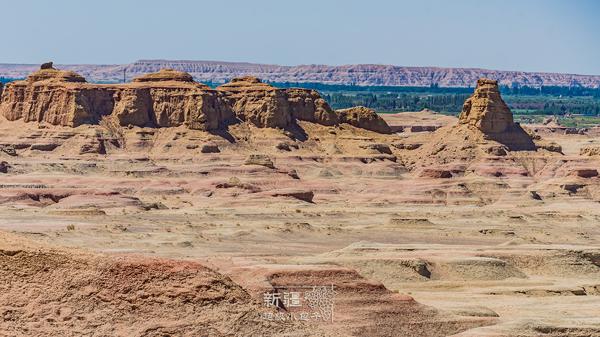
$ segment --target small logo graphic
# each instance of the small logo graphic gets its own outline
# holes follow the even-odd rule
[[[275,308],[278,312],[266,312],[260,314],[261,318],[267,320],[272,320],[287,321],[291,320],[298,321],[312,321],[333,322],[334,316],[334,299],[336,294],[334,285],[327,285],[311,286],[303,285],[301,286],[278,286],[273,288],[273,291],[263,293],[263,305],[271,308]]]

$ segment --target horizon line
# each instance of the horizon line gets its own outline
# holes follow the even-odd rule
[[[468,70],[487,71],[510,72],[516,73],[539,74],[558,74],[578,76],[583,76],[598,77],[600,74],[588,74],[565,72],[539,71],[513,70],[498,69],[479,67],[458,67],[436,66],[413,66],[379,63],[352,63],[335,65],[314,63],[309,64],[284,65],[280,64],[239,61],[199,60],[181,59],[162,59],[139,59],[129,63],[55,63],[56,66],[130,66],[140,62],[157,62],[208,63],[214,63],[237,64],[267,66],[290,68],[310,66],[336,67],[365,66],[393,67],[398,68],[429,68],[446,70],[451,69],[459,69]],[[27,66],[35,66],[40,65],[45,62],[37,63],[22,63],[0,62],[0,65]]]

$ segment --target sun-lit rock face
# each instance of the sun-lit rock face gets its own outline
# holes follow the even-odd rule
[[[115,105],[112,115],[116,117],[122,125],[132,124],[138,126],[173,127],[185,125],[189,128],[208,131],[217,129],[234,120],[235,116],[224,100],[223,95],[204,84],[195,82],[189,73],[176,71],[171,69],[164,69],[156,73],[147,74],[134,79],[132,83],[119,86],[115,94]]]
[[[203,84],[195,82],[189,74],[168,69],[136,78],[132,83],[108,85],[86,83],[85,79],[74,72],[45,68],[30,75],[27,80],[11,82],[2,94],[0,102],[0,113],[9,120],[18,120],[44,122],[55,125],[75,127],[84,124],[96,124],[105,116],[111,115],[122,125],[170,127],[185,125],[193,129],[208,130],[217,129],[229,121],[235,118],[229,107],[222,100],[222,95]]]
[[[316,91],[296,88],[282,89],[276,88],[269,84],[263,83],[260,79],[250,76],[245,77],[235,78],[230,82],[218,87],[217,90],[225,93],[231,102],[234,111],[240,120],[247,121],[259,127],[271,127],[286,128],[294,124],[298,120],[308,121],[323,125],[339,125],[339,118],[327,103]]]
[[[171,69],[163,69],[158,72],[147,74],[141,76],[133,79],[133,82],[143,83],[144,82],[164,82],[168,81],[181,82],[194,82],[193,77],[189,74],[185,72],[178,71]]]
[[[97,121],[98,116],[109,113],[112,109],[112,91],[102,87],[97,87],[87,83],[83,77],[71,71],[64,71],[51,68],[44,68],[32,74],[25,80],[8,83],[1,96],[0,103],[0,113],[9,120],[22,119],[27,122],[45,122],[56,125],[70,126],[74,127],[81,124]]]
[[[28,76],[27,81],[30,82],[50,81],[59,82],[84,83],[86,82],[85,78],[76,73],[72,71],[59,70],[52,68],[45,68],[47,69],[42,69]]]
[[[506,104],[502,99],[499,91],[497,81],[483,78],[477,81],[477,86],[472,96],[466,100],[459,118],[460,123],[464,124],[468,124],[476,127],[485,133],[501,133],[507,131],[514,125],[512,113]]]
[[[332,109],[317,91],[304,89],[280,89],[251,76],[236,78],[214,90],[204,84],[195,82],[190,74],[171,69],[167,69],[135,78],[132,82],[124,84],[88,84],[83,77],[73,72],[54,69],[50,63],[23,81],[16,81],[8,84],[1,94],[0,113],[9,120],[18,120],[44,122],[55,125],[75,127],[84,124],[96,124],[105,116],[111,115],[121,126],[175,127],[184,125],[191,129],[206,130],[216,130],[238,121],[244,121],[261,128],[290,128],[300,120],[330,126],[344,123],[378,132],[388,132],[389,127],[373,112],[341,115]]]
[[[358,107],[348,108],[349,109],[336,110],[340,117],[340,120],[342,123],[346,123],[362,128],[381,133],[391,133],[391,130],[389,126],[380,116],[376,114],[374,110],[365,107],[359,106]]]
[[[218,87],[217,90],[225,94],[229,101],[235,114],[240,120],[249,122],[258,127],[274,127],[285,128],[290,126],[293,122],[286,96],[285,90],[278,89],[268,84],[262,82],[257,78],[248,76],[248,77],[235,78],[230,82]]]

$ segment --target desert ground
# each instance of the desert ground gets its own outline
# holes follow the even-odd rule
[[[300,120],[293,130],[259,127],[243,121],[219,132],[188,129],[184,126],[160,128],[132,126],[81,125],[74,127],[0,119],[0,160],[3,171],[0,182],[0,336],[514,336],[600,336],[600,186],[597,129],[568,135],[558,127],[523,125],[534,149],[522,149],[473,133],[455,117],[424,111],[381,115],[394,132],[380,133],[346,124],[327,126]],[[265,306],[264,295],[279,287],[334,286],[334,316],[332,320],[272,320],[270,315],[294,310]]]

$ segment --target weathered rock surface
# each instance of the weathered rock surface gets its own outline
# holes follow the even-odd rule
[[[265,83],[254,77],[247,76],[239,78],[234,78],[231,82],[218,87],[217,90],[227,93],[232,103],[233,110],[238,118],[244,121],[248,121],[259,127],[273,127],[286,128],[294,124],[296,120],[308,121],[324,125],[337,125],[340,121],[336,113],[332,110],[324,99],[314,90],[298,89],[279,89]]]
[[[173,70],[173,69],[166,68],[162,69],[155,73],[151,73],[143,75],[133,79],[133,82],[159,82],[163,81],[188,82],[194,82],[193,77],[189,74],[185,72]]]
[[[386,154],[392,154],[392,152],[390,148],[387,144],[379,143],[373,143],[369,144],[365,144],[360,146],[360,148],[370,150],[377,153]]]
[[[203,144],[201,147],[200,152],[203,153],[219,153],[220,151],[220,150],[217,144],[210,143],[208,144]]]
[[[421,176],[428,177],[451,177],[438,170],[430,170],[441,165],[452,163],[467,163],[472,164],[491,156],[499,158],[508,156],[513,151],[535,151],[539,149],[548,154],[551,152],[560,153],[560,148],[553,146],[534,133],[526,131],[519,124],[514,122],[512,113],[502,99],[496,81],[487,79],[480,79],[472,96],[465,101],[462,111],[457,122],[445,125],[430,134],[414,137],[416,141],[423,144],[409,155],[407,163],[414,168],[422,168]],[[503,176],[503,173],[494,168],[483,170],[484,175]],[[512,163],[516,167],[523,166]]]
[[[477,80],[477,86],[472,96],[465,101],[461,114],[459,116],[459,124],[468,126],[476,129],[483,133],[485,139],[490,139],[505,145],[511,150],[535,150],[536,146],[533,142],[532,138],[519,124],[514,122],[512,113],[506,104],[502,99],[499,91],[497,81],[483,78]]]
[[[600,154],[600,146],[594,145],[587,145],[589,146],[585,146],[580,149],[580,155],[583,156],[599,156]]]
[[[121,126],[175,127],[184,125],[191,129],[208,131],[220,129],[241,120],[262,128],[288,128],[294,126],[298,120],[311,122],[329,126],[345,122],[360,127],[380,132],[390,132],[387,124],[373,112],[359,110],[360,113],[338,115],[316,91],[303,89],[278,89],[253,77],[236,78],[214,90],[203,84],[195,82],[190,74],[170,69],[164,69],[156,73],[147,74],[134,79],[131,83],[110,85],[86,83],[83,77],[73,72],[53,69],[45,68],[33,73],[26,80],[12,82],[1,92],[0,113],[10,121],[22,119],[27,122],[45,122],[54,125],[75,127],[84,124],[96,124],[105,116],[113,116]]]
[[[476,127],[485,133],[498,133],[505,132],[514,125],[512,113],[501,97],[500,94],[497,81],[482,78],[477,81],[477,86],[473,95],[465,101],[462,111],[459,117],[460,124],[468,124]]]
[[[337,110],[338,115],[339,113],[340,122],[349,124],[354,126],[381,133],[391,133],[391,129],[388,125],[380,116],[376,114],[374,110],[361,106],[357,107],[349,108],[347,109]]]
[[[240,120],[247,121],[259,127],[274,127],[285,128],[291,125],[292,121],[292,116],[286,99],[285,90],[277,89],[267,84],[263,83],[258,79],[253,77],[234,78],[230,83],[224,84],[216,89],[220,91],[225,92],[231,101],[233,111]]]
[[[270,157],[266,155],[262,154],[252,154],[247,157],[247,158],[244,163],[246,165],[255,165],[262,166],[273,169],[275,168],[274,164]]]
[[[43,63],[40,67],[40,69],[53,69],[53,62],[46,62],[48,63]]]
[[[100,86],[85,83],[85,79],[73,72],[53,69],[43,69],[30,75],[27,80],[10,82],[3,91],[0,101],[0,114],[11,121],[19,119],[26,121],[45,122],[55,125],[70,126],[74,127],[86,123],[92,123],[98,120],[99,116],[109,114],[112,109],[112,92]]]
[[[285,197],[294,198],[303,201],[311,203],[313,202],[314,192],[310,190],[296,189],[282,189],[280,190],[276,190],[270,193],[274,197]]]
[[[197,263],[139,257],[118,257],[57,249],[38,245],[0,232],[0,301],[5,309],[7,319],[1,323],[3,335],[12,336],[56,336],[79,335],[122,336],[297,336],[331,336],[317,329],[310,329],[298,322],[277,322],[260,319],[259,313],[274,313],[267,308],[262,307],[241,287],[225,276]]]

